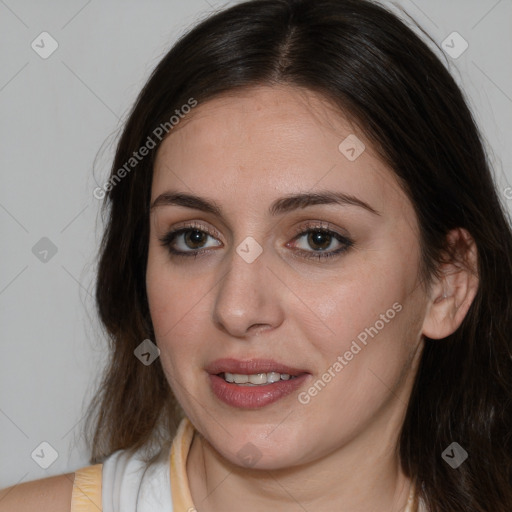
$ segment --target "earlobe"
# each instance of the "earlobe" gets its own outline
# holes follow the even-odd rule
[[[478,290],[477,252],[475,243],[471,236],[465,229],[458,228],[451,231],[448,235],[448,242],[451,248],[450,261],[443,263],[440,268],[441,277],[434,282],[431,287],[427,311],[424,320],[422,334],[432,339],[442,339],[456,331],[464,319]]]

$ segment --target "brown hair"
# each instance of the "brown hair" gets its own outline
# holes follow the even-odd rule
[[[478,249],[479,290],[459,330],[442,340],[425,339],[424,350],[402,430],[398,447],[404,471],[417,483],[428,511],[512,511],[511,469],[512,365],[510,334],[512,330],[512,232],[495,189],[481,137],[461,91],[443,64],[419,37],[392,13],[368,0],[255,0],[242,3],[204,19],[175,44],[154,70],[133,107],[119,141],[111,173],[111,179],[148,140],[149,136],[192,98],[200,104],[223,93],[254,85],[287,84],[307,88],[329,99],[364,132],[384,161],[390,165],[414,207],[420,225],[421,269],[426,282],[437,274],[449,230],[458,227],[468,229]],[[91,405],[88,424],[94,422],[91,462],[97,462],[118,449],[133,449],[170,442],[182,413],[165,378],[159,359],[150,366],[142,365],[132,352],[144,339],[154,339],[145,286],[149,231],[149,209],[153,164],[159,142],[133,169],[106,189],[104,208],[108,221],[101,247],[96,293],[98,312],[110,340],[110,361],[98,394]],[[468,458],[456,471],[443,461],[440,454],[455,440],[470,454]]]

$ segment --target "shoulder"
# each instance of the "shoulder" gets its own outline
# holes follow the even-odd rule
[[[73,488],[74,477],[74,473],[59,475],[23,483],[0,490],[0,512],[31,512],[36,511],[47,512],[69,512],[71,507],[71,500]]]

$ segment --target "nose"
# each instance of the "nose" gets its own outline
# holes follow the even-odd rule
[[[242,258],[237,252],[233,250],[218,286],[213,311],[213,322],[220,329],[232,336],[241,338],[278,327],[284,321],[283,294],[284,285],[275,276],[264,251],[255,260],[250,263]]]

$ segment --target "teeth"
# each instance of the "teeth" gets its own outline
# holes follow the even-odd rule
[[[221,374],[227,382],[232,383],[243,385],[262,385],[270,383],[278,382],[280,380],[288,380],[295,377],[288,374],[281,374],[277,372],[273,372],[253,374],[249,375],[241,374],[234,374],[226,372]]]
[[[266,373],[258,373],[260,374],[250,375],[249,374],[248,379],[251,384],[259,385],[267,383],[267,377]]]
[[[249,382],[249,376],[245,375],[238,374],[234,374],[233,377],[235,383],[239,384],[243,384]]]

